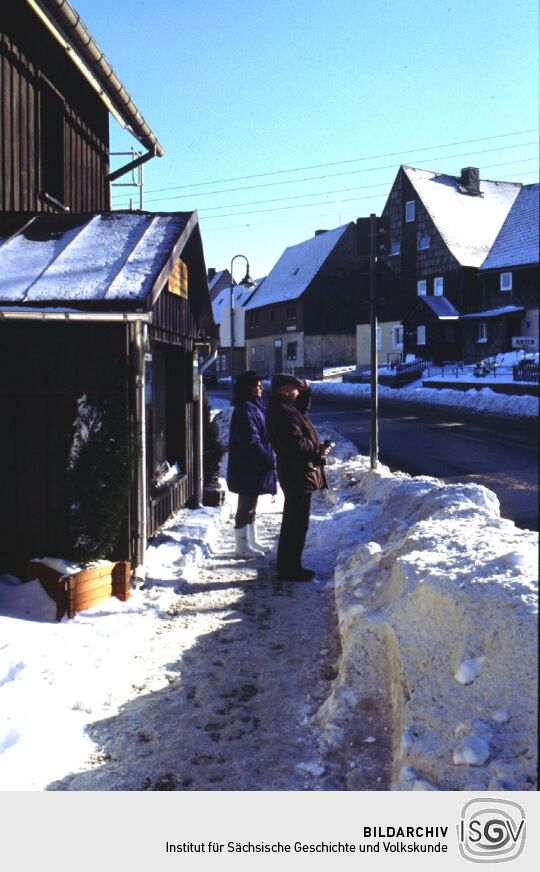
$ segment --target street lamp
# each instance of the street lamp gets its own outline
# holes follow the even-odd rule
[[[238,284],[247,288],[253,288],[255,283],[249,274],[249,262],[244,255],[234,255],[231,261],[230,274],[231,278],[230,291],[230,361],[231,385],[234,386],[234,292],[233,263],[238,258],[242,258],[246,263],[246,272],[244,277]]]

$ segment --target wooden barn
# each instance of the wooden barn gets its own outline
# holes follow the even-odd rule
[[[172,512],[195,497],[197,460],[196,372],[199,352],[206,351],[213,324],[203,253],[196,213],[150,213],[129,211],[88,214],[1,213],[0,218],[0,401],[4,422],[0,432],[2,498],[0,502],[1,570],[21,571],[28,559],[45,555],[75,560],[78,556],[74,504],[86,505],[86,522],[108,515],[114,503],[115,542],[103,557],[140,563],[149,537]],[[98,445],[108,416],[113,423],[106,454],[77,479],[77,466],[80,449],[95,437]],[[92,503],[85,492],[100,487],[102,500]]]
[[[0,501],[0,568],[24,576],[27,560],[45,556],[85,562],[93,542],[104,557],[140,565],[149,537],[175,509],[193,499],[200,484],[201,458],[197,447],[201,406],[194,390],[199,355],[207,352],[214,328],[197,213],[110,212],[110,185],[137,166],[163,153],[162,147],[75,10],[66,0],[11,0],[0,5],[0,395],[3,420],[0,437],[2,497]],[[110,114],[137,139],[137,157],[112,173],[110,168],[109,123]]]

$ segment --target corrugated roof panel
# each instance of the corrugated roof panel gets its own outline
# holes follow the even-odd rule
[[[348,224],[335,229],[326,231],[294,246],[288,247],[246,305],[246,310],[289,300],[297,299],[304,293],[350,225]]]
[[[462,266],[479,267],[487,256],[521,188],[519,183],[488,181],[480,181],[481,197],[462,192],[458,178],[409,167],[403,167],[426,209],[450,251]]]
[[[27,293],[33,284],[61,254],[77,235],[81,228],[77,227],[69,230],[54,237],[46,239],[38,239],[22,235],[17,235],[0,246],[0,300],[6,301],[19,302],[23,301]]]
[[[142,213],[129,211],[100,213],[95,215],[37,215],[28,227],[21,224],[22,230],[0,246],[0,301],[11,303],[70,302],[75,304],[96,301],[136,301],[146,299],[193,213]],[[0,239],[2,235],[2,216],[0,216]]]
[[[109,287],[106,294],[107,299],[145,299],[152,289],[153,283],[182,232],[186,222],[178,216],[176,220],[163,216],[155,216],[147,226],[143,235],[118,274]]]

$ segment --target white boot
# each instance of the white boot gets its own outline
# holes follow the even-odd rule
[[[235,546],[235,556],[243,558],[252,558],[262,556],[262,552],[253,548],[249,543],[248,534],[248,527],[246,526],[242,528],[234,528]]]
[[[252,523],[248,525],[248,541],[252,548],[259,550],[262,555],[266,554],[269,550],[257,539],[257,529],[256,522],[252,522]]]

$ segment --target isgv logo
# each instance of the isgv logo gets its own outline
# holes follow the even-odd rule
[[[526,835],[526,817],[524,809],[518,803],[505,799],[482,798],[470,800],[463,807],[458,828],[458,842],[461,855],[470,862],[501,862],[514,859],[520,855],[524,848]]]

